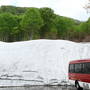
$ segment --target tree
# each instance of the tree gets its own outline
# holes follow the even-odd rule
[[[58,38],[65,39],[65,38],[69,38],[71,34],[72,31],[73,33],[73,28],[75,24],[75,21],[69,18],[56,15],[56,18],[54,19],[55,25],[57,29]]]
[[[55,16],[54,11],[50,8],[44,7],[46,8],[40,8],[40,12],[43,19],[44,23],[43,27],[40,29],[40,34],[41,38],[46,38],[50,36],[48,36],[49,34],[47,36],[47,33],[49,33],[54,30],[50,30],[52,29],[53,26],[54,28],[53,24],[54,26],[53,21],[53,20]]]
[[[88,0],[87,4],[83,7],[86,9],[87,13],[90,13],[90,0]]]
[[[35,8],[29,8],[25,14],[24,15],[20,25],[21,25],[22,28],[25,32],[25,37],[26,35],[28,39],[33,39],[36,32],[38,32],[38,31],[43,25],[43,19],[41,17],[41,13],[40,15],[39,9]]]
[[[10,13],[14,15],[20,15],[24,13],[25,13],[25,11],[29,8],[18,7],[7,5],[9,6],[1,6],[0,9],[0,13]]]
[[[0,38],[1,40],[10,42],[13,41],[12,38],[12,32],[15,32],[13,30],[17,27],[18,23],[16,17],[13,15],[9,13],[3,13],[1,14],[0,15]]]

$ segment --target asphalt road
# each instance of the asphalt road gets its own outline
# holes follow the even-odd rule
[[[33,86],[29,87],[10,87],[4,88],[0,88],[0,90],[76,90],[76,88],[74,87],[67,86],[69,87],[63,86]]]

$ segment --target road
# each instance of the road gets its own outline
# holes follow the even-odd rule
[[[74,87],[67,86],[69,87],[63,86],[33,86],[29,87],[12,87],[4,88],[0,88],[0,90],[76,90],[76,88]]]

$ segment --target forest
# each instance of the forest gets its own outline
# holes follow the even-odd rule
[[[54,13],[54,10],[48,7],[39,8],[31,7],[25,7],[7,6],[1,6],[0,9],[0,41],[9,42],[24,41],[28,40],[43,39],[50,39],[55,40],[59,39],[68,40],[79,42],[89,42],[90,40],[90,18],[86,21],[82,21],[76,20],[72,18],[67,17],[58,15]]]

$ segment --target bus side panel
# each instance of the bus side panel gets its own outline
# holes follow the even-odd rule
[[[71,85],[75,85],[75,80],[77,80],[78,81],[80,86],[86,89],[90,89],[90,74],[83,74],[73,73],[69,73],[69,81]]]
[[[73,73],[69,73],[69,79],[74,80],[76,80],[84,82],[90,83],[90,74],[83,74]]]

